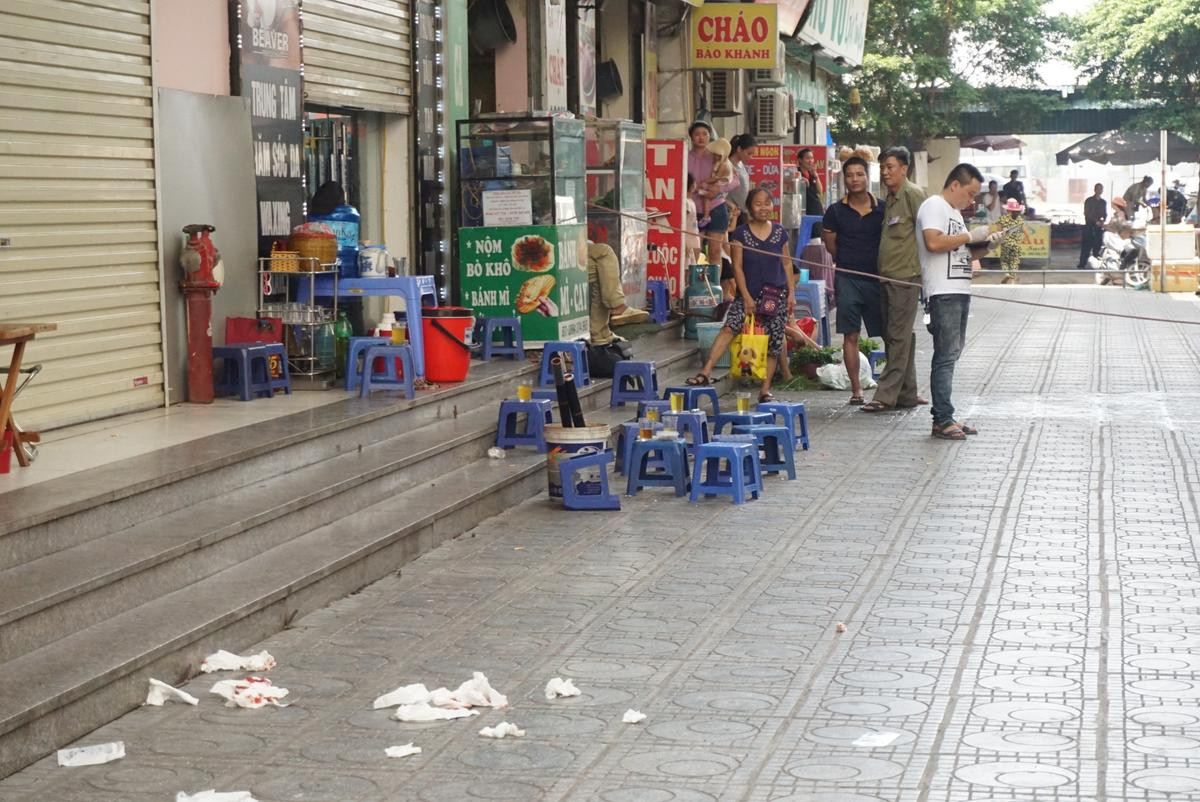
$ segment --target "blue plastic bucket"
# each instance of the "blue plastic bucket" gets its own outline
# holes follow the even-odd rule
[[[716,338],[724,324],[723,322],[702,322],[697,324],[698,346],[698,351],[702,360],[706,361],[713,344]],[[727,348],[715,365],[719,368],[730,368],[730,355]]]

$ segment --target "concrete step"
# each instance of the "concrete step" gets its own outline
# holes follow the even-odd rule
[[[216,501],[204,501],[0,572],[0,664],[145,602],[217,572],[312,529],[337,520],[357,510],[482,457],[495,440],[495,401],[455,419],[435,422],[393,438],[235,490]],[[688,371],[692,360],[684,352],[665,350],[653,353],[663,380]],[[588,414],[607,404],[609,382],[597,382],[582,391],[581,402]]]

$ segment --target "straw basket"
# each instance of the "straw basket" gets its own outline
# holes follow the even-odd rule
[[[338,243],[335,235],[331,232],[327,234],[310,231],[293,231],[289,240],[290,249],[297,253],[301,270],[310,271],[317,271],[321,269],[320,265],[331,264],[337,262]]]
[[[295,251],[279,249],[279,245],[276,241],[272,246],[269,265],[270,271],[291,272],[298,272],[300,269],[300,254]]]

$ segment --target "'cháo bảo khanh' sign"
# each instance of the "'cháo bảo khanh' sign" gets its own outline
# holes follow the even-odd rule
[[[709,3],[691,10],[690,41],[687,67],[691,69],[772,69],[776,67],[779,53],[777,18],[777,7],[773,4],[720,3]]]

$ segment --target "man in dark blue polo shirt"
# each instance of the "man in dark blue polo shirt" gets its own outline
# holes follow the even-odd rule
[[[879,281],[872,276],[878,276],[878,256],[883,226],[883,204],[869,192],[868,165],[862,158],[855,156],[843,162],[842,173],[848,194],[825,211],[821,238],[838,268],[870,274],[871,278],[837,271],[835,279],[836,313],[836,331],[843,335],[843,354],[852,389],[850,404],[862,405],[864,401],[859,375],[860,362],[859,341],[860,329],[865,325],[869,337],[881,336],[884,329]]]

